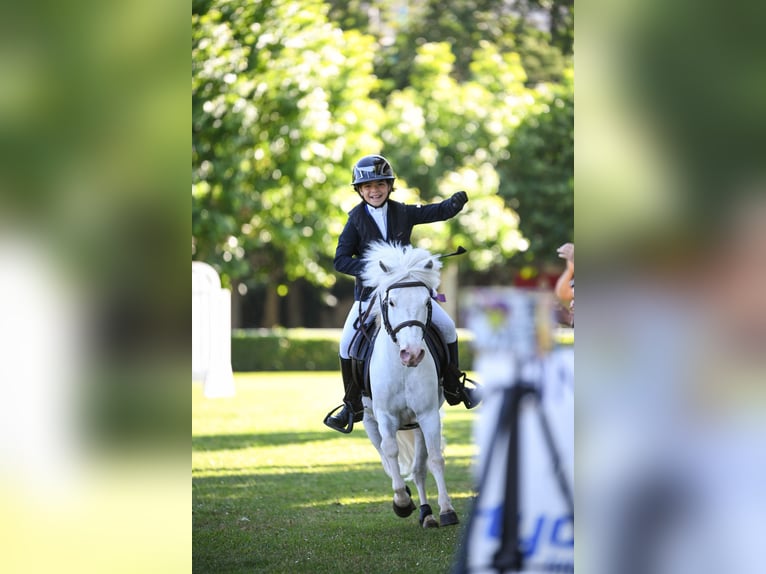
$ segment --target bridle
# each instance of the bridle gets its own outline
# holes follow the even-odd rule
[[[388,312],[389,292],[394,289],[410,288],[415,287],[425,287],[430,294],[431,290],[430,287],[421,281],[396,282],[388,287],[385,292],[385,299],[382,294],[379,296],[383,326],[391,339],[395,344],[398,344],[396,335],[401,329],[411,326],[416,326],[421,328],[425,337],[427,329],[431,322],[432,310],[431,297],[427,301],[427,317],[425,323],[415,320],[407,320],[402,322],[395,327],[392,327],[389,319]]]

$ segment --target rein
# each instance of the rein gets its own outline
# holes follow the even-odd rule
[[[405,321],[392,328],[388,314],[388,300],[389,292],[394,289],[410,288],[415,287],[425,287],[430,294],[431,290],[426,284],[420,281],[397,282],[388,287],[385,294],[385,299],[382,294],[379,296],[380,300],[381,312],[384,328],[391,339],[395,344],[399,344],[395,335],[402,329],[409,326],[416,326],[422,328],[424,338],[427,330],[431,322],[432,312],[432,306],[430,297],[427,301],[427,318],[425,323],[415,320],[409,320]]]

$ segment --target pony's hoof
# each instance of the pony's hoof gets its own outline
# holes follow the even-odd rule
[[[440,514],[440,525],[445,526],[454,525],[459,523],[458,517],[455,511],[454,510],[444,513]]]
[[[420,506],[420,510],[419,523],[423,528],[427,528],[438,527],[439,525],[434,516],[431,507],[428,503]]]
[[[430,528],[438,528],[439,524],[435,517],[432,515],[428,515],[421,523],[422,527],[427,529]]]
[[[416,508],[411,499],[408,506],[404,507],[397,506],[395,503],[392,504],[395,514],[400,517],[404,518],[409,517]]]
[[[411,495],[411,491],[409,487],[405,485],[406,492],[410,497],[410,501],[408,506],[403,507],[397,506],[395,502],[392,503],[395,514],[400,517],[404,518],[409,517],[416,508],[412,500]]]

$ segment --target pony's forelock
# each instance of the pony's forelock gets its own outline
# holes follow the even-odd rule
[[[362,275],[365,285],[375,288],[375,295],[385,290],[392,284],[406,280],[421,281],[432,289],[436,289],[440,283],[441,260],[424,249],[411,246],[405,246],[383,242],[374,242],[364,255],[365,269]],[[381,263],[386,267],[388,271],[382,270]],[[430,260],[431,266],[426,268]]]

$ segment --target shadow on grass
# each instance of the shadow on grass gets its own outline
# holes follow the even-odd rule
[[[200,451],[232,450],[259,447],[280,446],[324,441],[335,438],[334,433],[329,428],[327,432],[315,431],[292,431],[233,434],[225,434],[192,436],[192,451]]]
[[[338,572],[353,568],[367,573],[384,572],[413,572],[424,567],[433,572],[447,572],[459,541],[461,526],[427,531],[419,527],[417,511],[407,518],[398,518],[391,509],[392,494],[390,482],[379,463],[360,463],[349,469],[345,464],[327,464],[309,471],[300,467],[281,467],[261,472],[250,470],[239,474],[193,478],[193,555],[195,572]],[[454,506],[462,523],[467,521],[473,492],[468,460],[453,461],[447,467],[447,482]],[[427,486],[430,503],[438,515],[436,486],[430,475]]]
[[[291,399],[262,406],[263,391],[283,382],[286,378],[269,376],[249,379],[238,394],[237,413],[253,411],[252,425],[244,426],[241,417],[230,425],[232,404],[207,402],[195,415],[203,432],[193,436],[192,507],[193,572],[218,574],[287,573],[333,574],[354,570],[367,574],[428,571],[436,574],[449,572],[460,538],[462,525],[466,523],[474,490],[472,471],[472,440],[472,422],[479,413],[459,407],[445,407],[443,430],[446,442],[446,482],[461,525],[424,531],[418,524],[418,511],[406,518],[398,518],[392,510],[391,484],[361,424],[350,436],[330,430],[320,422],[326,410],[313,407],[300,413],[294,413],[296,397],[317,392],[315,383],[290,379]],[[438,514],[437,491],[433,477],[428,474],[427,493],[434,512]],[[456,447],[461,457],[450,454]],[[281,413],[293,413],[287,420]]]
[[[193,477],[192,483],[196,493],[204,494],[209,491],[216,496],[239,496],[241,487],[271,488],[282,489],[287,485],[305,487],[315,484],[321,484],[325,491],[341,498],[349,496],[345,489],[357,491],[357,486],[381,488],[387,493],[391,483],[379,461],[373,462],[356,462],[350,470],[348,463],[340,463],[317,465],[280,465],[272,467],[267,466],[263,467],[263,472],[253,472],[253,468],[231,467],[217,467],[213,474]],[[459,480],[462,488],[467,477],[470,481],[472,458],[468,456],[448,456],[446,464],[446,476],[448,481],[452,479]],[[305,492],[291,492],[289,499],[294,500],[304,499],[315,500]],[[193,469],[193,472],[205,472],[205,469]],[[435,484],[430,487],[435,488]]]
[[[330,429],[315,431],[294,431],[266,432],[235,434],[201,435],[192,437],[192,451],[210,451],[243,449],[255,447],[264,447],[314,443],[337,439],[346,436]],[[452,421],[446,420],[443,429],[443,434],[447,445],[470,445],[472,440],[472,422],[468,420],[458,420]],[[355,438],[367,436],[360,422],[359,428],[354,430],[351,436]]]

